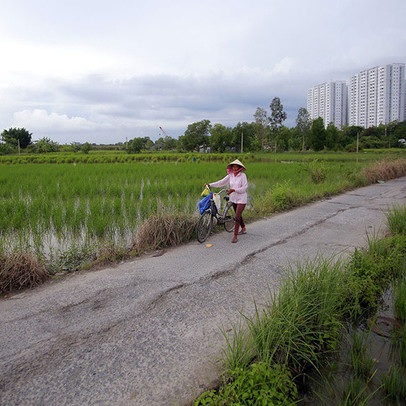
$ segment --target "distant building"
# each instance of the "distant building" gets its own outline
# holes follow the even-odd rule
[[[308,90],[307,97],[307,110],[312,120],[322,116],[326,128],[332,122],[337,128],[341,128],[347,124],[347,119],[348,89],[346,83],[343,81],[336,81],[334,82],[328,82],[320,84]]]
[[[401,63],[396,63],[388,65],[370,68],[359,73],[351,77],[348,90],[349,107],[349,125],[355,125],[367,128],[373,126],[377,126],[381,124],[386,124],[395,120],[402,121],[406,119],[406,107],[405,102],[406,94],[405,71],[405,64]]]

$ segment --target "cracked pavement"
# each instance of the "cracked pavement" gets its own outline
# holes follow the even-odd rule
[[[231,244],[231,234],[221,232],[209,237],[212,248],[195,242],[165,251],[159,257],[152,254],[111,267],[95,271],[81,272],[0,301],[0,405],[186,405],[209,386],[216,382],[221,372],[222,349],[226,346],[222,331],[227,331],[240,320],[240,314],[253,315],[255,301],[260,305],[265,302],[270,293],[277,291],[280,278],[289,265],[318,256],[346,256],[357,247],[365,246],[367,234],[376,235],[385,231],[385,211],[394,204],[404,204],[406,200],[406,177],[385,183],[366,187],[249,224],[248,234],[240,236],[238,244]]]

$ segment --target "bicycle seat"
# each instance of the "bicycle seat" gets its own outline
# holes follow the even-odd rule
[[[226,201],[229,201],[229,196],[227,195],[223,197]]]

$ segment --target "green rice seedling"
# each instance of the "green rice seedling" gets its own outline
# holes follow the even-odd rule
[[[388,397],[392,399],[397,399],[404,402],[406,401],[406,374],[404,369],[398,366],[394,365],[389,369],[387,374],[383,377],[382,381],[382,385],[383,389]]]

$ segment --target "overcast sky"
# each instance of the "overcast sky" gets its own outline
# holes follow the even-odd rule
[[[267,108],[274,97],[279,96],[288,116],[286,125],[293,126],[299,107],[306,107],[307,88],[328,80],[344,80],[366,68],[396,62],[406,63],[406,0],[215,0],[196,1],[130,0],[71,0],[67,1],[41,0],[0,0],[0,131],[12,127],[24,127],[33,133],[33,139],[48,137],[60,143],[81,142],[114,143],[137,137],[149,136],[153,141],[160,137],[159,125],[171,136],[176,138],[184,133],[188,124],[204,119],[232,126],[241,121],[251,122],[257,106]]]

